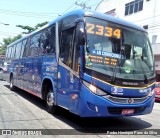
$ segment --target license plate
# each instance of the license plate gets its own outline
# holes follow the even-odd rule
[[[154,97],[159,98],[160,98],[160,95],[157,95]]]
[[[134,113],[134,109],[123,109],[121,114],[125,115],[132,114]]]

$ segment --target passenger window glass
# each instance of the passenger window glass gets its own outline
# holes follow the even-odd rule
[[[24,57],[28,57],[30,54],[29,53],[31,41],[31,38],[29,38],[28,37],[27,42],[24,49]]]
[[[12,49],[11,55],[11,59],[15,58],[15,46],[17,45],[13,45],[11,49]]]
[[[44,31],[41,38],[41,45],[43,53],[44,54],[48,54],[56,52],[55,51],[55,25],[51,26],[50,28],[48,28],[45,30]]]
[[[69,28],[71,29],[68,29],[62,32],[61,39],[60,51],[60,55],[61,61],[65,63],[66,65],[70,66],[72,61],[72,56],[71,58],[73,47],[72,49],[73,43],[73,34],[74,28]]]
[[[24,50],[26,42],[26,41],[25,39],[22,43],[21,53],[20,58],[24,56]]]
[[[6,57],[7,61],[9,59],[10,53],[10,48],[7,48]]]
[[[20,57],[21,49],[22,42],[21,42],[17,44],[16,47],[15,58],[18,59]]]
[[[13,47],[9,47],[8,58],[9,60],[11,58],[12,48]]]
[[[36,56],[40,55],[40,54],[42,50],[40,47],[40,39],[41,33],[37,33],[39,34],[34,35],[31,40],[30,47],[30,56]]]

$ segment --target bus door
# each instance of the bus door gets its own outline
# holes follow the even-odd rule
[[[75,40],[76,38],[74,40],[73,54],[72,59],[72,65],[70,71],[70,85],[69,90],[70,88],[69,103],[69,109],[71,112],[75,112],[76,114],[77,110],[77,106],[79,102],[80,86],[80,79],[79,75],[80,65],[80,49]]]
[[[84,63],[83,64],[82,61],[84,62],[83,58],[83,48],[81,48],[82,51],[80,52],[80,45],[85,45],[84,31],[82,31],[84,28],[84,23],[80,21],[78,22],[76,22],[76,27],[74,33],[74,38],[72,52],[73,50],[72,57],[72,62],[70,72],[70,88],[69,105],[69,110],[74,113],[78,114],[78,108],[77,108],[79,104],[80,100],[80,95],[81,83],[80,79],[81,81],[80,74],[83,72],[80,72],[80,62],[82,67],[81,68],[82,68]]]
[[[70,73],[72,65],[73,46],[74,38],[74,27],[62,31],[61,33],[60,48],[59,58],[58,75],[58,87],[57,100],[57,104],[64,107],[68,109],[69,107],[70,88]]]

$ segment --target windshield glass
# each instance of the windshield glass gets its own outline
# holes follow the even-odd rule
[[[88,17],[86,17],[85,20],[86,21],[87,39],[85,51],[85,58],[86,68],[111,76],[112,76],[112,74],[116,75],[114,77],[120,78],[131,79],[144,80],[146,76],[147,77],[150,77],[154,75],[153,56],[153,55],[147,34],[147,33],[140,31],[127,27],[116,24],[106,21],[94,18]]]

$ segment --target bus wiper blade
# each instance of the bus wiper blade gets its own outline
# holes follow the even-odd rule
[[[116,76],[116,75],[117,64],[119,65],[119,69],[120,69],[120,65],[122,65],[122,55],[124,55],[124,38],[122,33],[122,38],[120,40],[120,60],[119,58],[118,63],[116,63],[116,65],[115,65],[113,70],[112,73],[111,80],[111,84],[115,84]],[[118,51],[117,52],[118,54]]]
[[[111,84],[115,84],[116,73],[115,69],[116,71],[116,64],[114,67],[114,72],[113,70],[110,82]]]
[[[121,63],[117,63],[121,61],[118,61],[114,67],[112,73],[112,75],[110,81],[111,84],[115,84],[116,78],[116,76],[117,64],[119,64]],[[119,66],[120,66],[121,65],[119,65]]]

